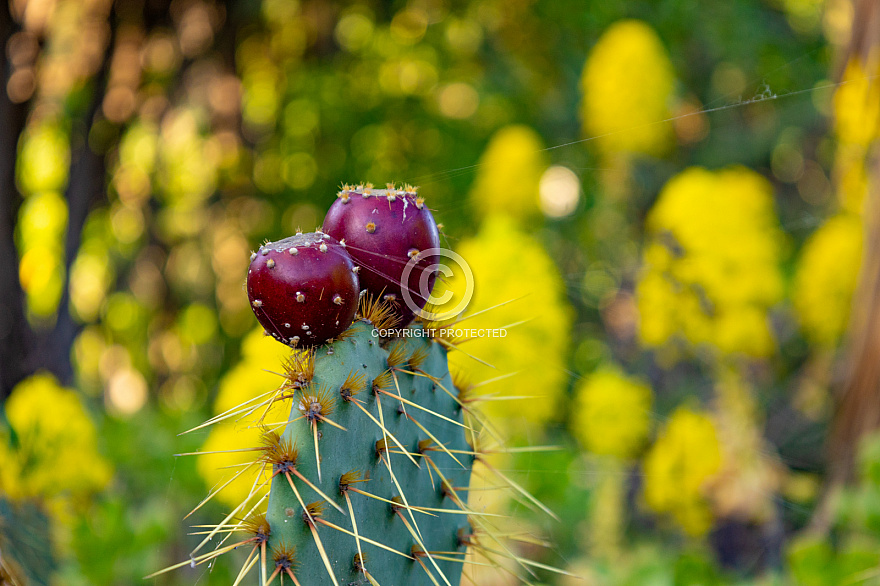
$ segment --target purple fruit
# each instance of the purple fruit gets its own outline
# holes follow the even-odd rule
[[[298,347],[309,347],[322,344],[346,330],[353,322],[359,299],[359,283],[355,265],[343,245],[327,234],[317,232],[292,236],[279,241],[265,244],[252,256],[247,279],[247,291],[251,306],[258,320],[269,335],[284,343]]]
[[[436,278],[437,255],[422,253],[439,247],[438,227],[429,209],[411,187],[399,190],[389,183],[386,189],[372,189],[370,185],[353,188],[344,187],[330,208],[324,220],[323,231],[343,242],[360,270],[359,274],[361,286],[375,297],[391,301],[404,326],[412,320],[416,312],[425,306]],[[403,284],[404,269],[412,259],[417,259]]]

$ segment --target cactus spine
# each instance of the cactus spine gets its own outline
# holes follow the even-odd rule
[[[261,414],[262,443],[233,450],[253,453],[255,458],[235,475],[259,470],[248,496],[220,524],[209,526],[189,559],[153,574],[206,563],[227,552],[242,548],[248,553],[233,586],[255,570],[262,586],[289,579],[295,586],[410,585],[459,586],[469,552],[483,557],[478,563],[529,580],[537,569],[561,571],[521,557],[511,549],[489,513],[469,510],[468,489],[474,465],[481,462],[486,476],[510,489],[512,496],[527,506],[554,516],[544,505],[481,457],[504,449],[481,450],[477,440],[483,432],[492,444],[502,445],[502,438],[472,407],[481,399],[471,386],[453,382],[446,356],[456,342],[436,336],[435,324],[412,323],[415,310],[399,301],[405,285],[401,268],[412,259],[416,283],[433,282],[435,268],[426,252],[437,246],[437,225],[414,188],[375,190],[369,186],[343,187],[325,222],[333,229],[266,244],[252,256],[247,286],[251,304],[267,334],[292,347],[280,386],[194,428]],[[346,307],[360,274],[362,288],[356,320],[352,323]],[[267,421],[265,415],[279,401],[290,407],[285,421]],[[284,323],[308,323],[308,337],[288,335]],[[397,337],[380,339],[379,332],[391,331]],[[357,235],[366,220],[368,238]],[[211,550],[207,547],[216,536],[222,541]],[[522,540],[535,545],[535,537],[523,536]],[[423,308],[426,294],[415,305]]]
[[[416,584],[432,582],[455,586],[460,582],[461,563],[450,558],[463,556],[464,550],[460,535],[470,533],[465,511],[472,456],[447,366],[445,349],[425,338],[396,339],[383,346],[369,323],[358,321],[343,339],[319,348],[302,362],[313,360],[313,373],[290,377],[281,388],[292,400],[290,419],[282,436],[266,434],[263,457],[273,474],[266,518],[271,529],[267,544],[267,572],[286,572],[286,561],[295,561],[297,579],[305,584]],[[312,367],[308,366],[290,373],[296,375]],[[408,331],[421,333],[419,325]]]

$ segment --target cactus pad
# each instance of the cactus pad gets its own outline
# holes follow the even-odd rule
[[[441,583],[458,584],[461,571],[460,563],[435,559],[464,551],[459,539],[459,530],[468,531],[468,520],[457,503],[465,503],[472,458],[446,363],[446,350],[424,338],[397,339],[383,349],[370,324],[357,322],[345,338],[315,351],[313,380],[289,383],[293,394],[290,422],[277,442],[270,435],[265,454],[274,471],[266,518],[271,529],[267,546],[275,553],[295,551],[299,580],[304,584],[331,584],[330,571],[338,584],[369,584],[364,569],[382,584],[427,584],[426,570]],[[315,487],[286,470],[291,465]],[[321,557],[318,539],[327,554],[329,570]],[[310,419],[309,412],[330,411],[322,422],[322,414]],[[303,510],[303,504],[310,508],[315,503],[312,520]],[[295,448],[296,462],[290,462],[290,448]],[[316,445],[321,463],[320,475],[317,468]],[[354,527],[361,538],[359,551]],[[443,442],[440,447],[431,436]],[[418,552],[444,552],[432,555]]]

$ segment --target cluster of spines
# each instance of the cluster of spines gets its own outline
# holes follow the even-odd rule
[[[341,199],[343,203],[348,203],[349,199],[354,196],[369,197],[383,197],[393,201],[399,197],[411,196],[414,200],[415,204],[418,209],[422,209],[425,204],[424,198],[418,195],[418,191],[419,187],[408,184],[404,184],[399,188],[393,183],[386,184],[385,188],[375,189],[372,183],[366,182],[356,185],[343,184],[337,193],[337,198]]]
[[[416,196],[420,187],[411,185],[407,183],[403,184],[399,187],[394,183],[386,183],[384,188],[376,189],[373,183],[369,182],[363,182],[356,185],[346,184],[342,184],[337,192],[337,197],[343,198],[353,195],[359,195],[367,197],[379,195],[388,196],[400,196],[407,195]]]
[[[474,406],[486,397],[476,393],[477,387],[506,378],[500,377],[474,385],[453,373],[452,385],[422,369],[430,351],[425,345],[410,351],[404,339],[382,340],[387,352],[387,369],[372,380],[353,369],[337,388],[314,384],[316,352],[330,348],[295,350],[285,362],[282,383],[274,390],[246,402],[189,431],[228,419],[245,419],[259,412],[258,424],[263,426],[261,445],[239,451],[254,451],[258,455],[233,477],[255,466],[268,473],[268,481],[258,475],[246,499],[218,525],[196,527],[206,536],[193,552],[189,560],[164,569],[154,575],[177,568],[203,564],[239,547],[253,545],[235,581],[235,586],[259,563],[262,586],[287,577],[298,586],[296,548],[281,543],[266,551],[272,531],[264,513],[258,513],[269,495],[256,498],[272,479],[283,476],[297,498],[298,507],[285,509],[287,517],[300,517],[311,533],[331,581],[339,586],[318,532],[319,525],[352,537],[358,547],[351,566],[373,585],[379,584],[375,575],[368,571],[368,556],[360,549],[363,542],[418,563],[433,584],[440,586],[432,568],[447,586],[452,586],[436,561],[486,565],[511,573],[526,583],[535,576],[533,568],[565,573],[558,569],[518,556],[505,542],[518,541],[544,545],[542,541],[526,534],[502,533],[488,519],[500,516],[471,510],[460,494],[470,489],[450,481],[432,460],[431,453],[442,452],[463,467],[480,463],[496,482],[511,490],[514,498],[526,506],[557,518],[546,506],[485,459],[488,454],[509,451],[502,448],[488,449],[483,444],[503,445],[503,438]],[[347,507],[343,509],[320,489],[319,423],[344,428],[329,418],[339,401],[355,405],[383,432],[375,447],[376,455],[386,468],[399,495],[387,499],[356,486],[371,479],[358,470],[351,470],[338,478],[338,489]],[[409,551],[398,551],[362,533],[354,514],[352,494],[384,502],[412,536],[414,542]],[[435,476],[441,492],[458,508],[452,509],[411,505],[392,471],[391,454],[404,456],[417,466],[426,461],[433,485]],[[457,531],[458,551],[433,551],[425,549],[414,513],[423,515],[450,514],[467,516],[468,526]],[[463,424],[405,398],[397,382],[400,373],[430,379],[433,391],[449,394],[463,415]],[[305,419],[312,430],[318,474],[317,484],[298,471],[299,450],[275,430],[299,419]],[[397,401],[398,412],[427,436],[418,442],[414,452],[408,451],[383,422],[381,400]],[[470,450],[450,449],[415,416],[422,412],[462,427],[469,435]],[[394,316],[386,303],[364,296],[357,318],[380,330],[393,327]],[[270,407],[280,401],[292,401],[300,416],[284,422],[264,422]],[[323,518],[326,503],[331,505],[351,521],[351,531]],[[294,480],[301,482],[322,497],[320,501],[306,503]],[[360,396],[371,392],[378,405],[378,418],[369,412]],[[216,535],[225,535],[218,545],[208,553],[198,553]],[[248,538],[230,545],[224,544],[234,532],[244,532]],[[524,571],[525,575],[502,564],[501,558],[509,558]],[[351,339],[357,322],[336,340]],[[454,341],[430,338],[448,348],[457,348]],[[223,488],[223,484],[193,510],[190,516]],[[467,559],[468,551],[483,558],[482,563]],[[247,509],[244,521],[235,517]],[[518,449],[541,451],[550,447]]]

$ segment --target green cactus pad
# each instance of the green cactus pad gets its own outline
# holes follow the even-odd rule
[[[355,484],[357,488],[387,500],[402,497],[409,506],[461,511],[446,490],[443,478],[454,488],[456,497],[465,503],[473,460],[447,363],[446,350],[426,337],[418,325],[409,329],[415,336],[397,339],[383,345],[368,322],[355,323],[346,338],[316,349],[311,389],[322,389],[333,405],[327,417],[344,430],[322,420],[316,423],[319,432],[318,449],[321,459],[321,482],[318,478],[312,423],[300,412],[301,393],[294,398],[289,422],[282,437],[298,448],[297,470],[347,513],[343,514],[326,504],[321,518],[350,532],[354,529],[339,483],[343,474],[358,471],[370,480]],[[469,531],[468,515],[439,512],[424,513],[394,506],[384,501],[348,491],[359,535],[408,555],[414,547],[421,549],[406,524],[419,533],[425,550],[446,558],[463,558],[465,547],[459,541],[460,530]],[[278,474],[272,480],[267,516],[271,530],[268,546],[267,573],[277,569],[271,552],[295,549],[296,576],[303,585],[317,586],[333,584],[299,502],[284,474]],[[430,571],[438,584],[459,585],[463,563],[421,555],[417,562],[361,540],[366,569],[380,585],[432,584],[425,570]],[[338,585],[369,584],[367,577],[354,566],[358,552],[355,537],[318,522],[314,524]],[[421,466],[416,466],[388,436],[385,457],[389,458],[397,485],[376,449],[384,431],[360,407],[341,398],[340,388],[352,372],[363,375],[366,385],[354,398],[399,441]],[[389,351],[402,344],[393,354],[406,357],[394,372],[396,379],[387,390],[411,403],[373,392],[373,382],[389,370]],[[294,475],[289,475],[306,505],[324,498]],[[419,352],[421,376],[402,372],[411,369],[407,361],[414,352]],[[428,440],[431,450],[419,455],[419,443]],[[440,448],[418,424],[427,430],[447,448]]]

